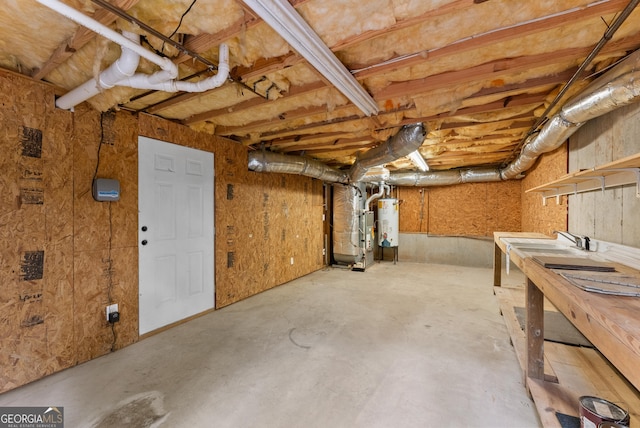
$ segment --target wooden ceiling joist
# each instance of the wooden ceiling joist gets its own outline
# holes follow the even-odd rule
[[[427,60],[433,60],[447,56],[460,54],[471,50],[482,49],[494,44],[536,33],[549,30],[566,23],[590,19],[618,12],[626,6],[629,1],[623,0],[612,0],[607,2],[597,2],[574,11],[570,11],[565,14],[558,14],[545,18],[509,27],[470,37],[464,41],[460,41],[435,49],[400,58],[386,61],[380,64],[376,63],[351,65],[352,69],[361,70],[354,73],[355,77],[361,79],[387,72],[417,65]],[[603,33],[607,29],[604,23]]]
[[[186,125],[206,121],[223,114],[227,114],[236,113],[245,110],[265,105],[268,103],[273,104],[283,99],[287,99],[313,92],[326,87],[326,84],[322,81],[318,81],[309,84],[292,86],[279,98],[276,100],[270,100],[263,98],[254,98],[226,108],[207,111],[193,115],[183,120]]]
[[[407,118],[400,121],[395,126],[400,126],[420,122],[426,122],[451,117],[484,113],[499,110],[505,108],[505,104],[504,100],[499,100],[488,104],[460,109],[455,112],[448,112],[426,117]],[[244,126],[230,127],[221,127],[215,131],[219,135],[247,135],[244,131],[248,126],[251,131],[256,131],[262,128],[264,129],[269,124],[262,121]],[[507,105],[511,107],[529,105],[538,105],[545,101],[545,94],[522,95],[511,97]],[[326,122],[305,125],[306,130],[312,129],[316,132],[322,132],[322,127],[329,127],[337,123],[343,123],[353,121],[364,120],[359,117],[347,117],[349,118],[336,119],[330,123]],[[274,136],[278,135],[282,136],[284,133],[293,132],[290,130],[275,132],[268,132],[264,135]],[[297,133],[304,132],[304,129],[296,128]],[[383,113],[380,115],[392,114],[396,114],[393,112],[388,113]]]

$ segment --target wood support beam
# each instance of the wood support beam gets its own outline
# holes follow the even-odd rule
[[[543,294],[531,280],[527,277],[526,286],[526,313],[525,317],[527,344],[526,353],[526,377],[535,379],[544,380],[544,355],[543,351],[544,343],[544,298]]]

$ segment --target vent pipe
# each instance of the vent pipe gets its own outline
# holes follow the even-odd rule
[[[415,186],[419,187],[436,186],[443,186],[476,182],[490,182],[501,181],[500,171],[498,169],[482,168],[477,168],[473,169],[468,169],[422,172],[403,172],[391,173],[387,183],[391,185],[400,186]]]
[[[632,71],[615,78],[605,85],[601,85],[594,90],[587,89],[566,104],[542,129],[537,136],[530,138],[529,142],[524,146],[519,157],[501,171],[501,179],[508,179],[515,178],[521,173],[532,167],[536,160],[541,154],[554,150],[560,146],[587,121],[613,111],[620,107],[636,102],[640,97],[640,73],[634,65]],[[637,62],[637,54],[633,58]]]
[[[529,137],[519,156],[503,169],[477,168],[419,173],[392,173],[387,182],[392,185],[405,186],[440,186],[473,182],[488,182],[521,178],[521,174],[530,169],[541,155],[558,148],[587,121],[611,112],[620,107],[636,102],[640,99],[640,51],[636,51],[624,61],[596,80],[583,91],[567,102],[561,110],[548,121],[538,134]]]
[[[253,171],[260,172],[268,172],[294,174],[302,175],[318,179],[326,182],[335,183],[347,183],[347,173],[328,166],[318,161],[300,156],[295,156],[263,151],[257,151],[248,153],[248,168]]]
[[[356,160],[349,172],[349,180],[354,183],[362,180],[368,169],[377,166],[394,161],[411,153],[418,149],[423,143],[426,132],[422,123],[403,126],[398,133],[391,137],[384,143],[366,152]]]

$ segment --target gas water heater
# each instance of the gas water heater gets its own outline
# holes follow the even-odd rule
[[[378,200],[378,245],[381,247],[397,247],[399,239],[399,207],[397,199],[393,198],[384,198]]]

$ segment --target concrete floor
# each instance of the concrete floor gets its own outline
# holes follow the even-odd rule
[[[322,270],[159,334],[124,349],[0,395],[0,406],[64,406],[66,427],[392,427],[540,427],[533,404],[523,386],[522,375],[492,291],[492,269],[439,265],[383,262],[362,273],[335,269]]]

